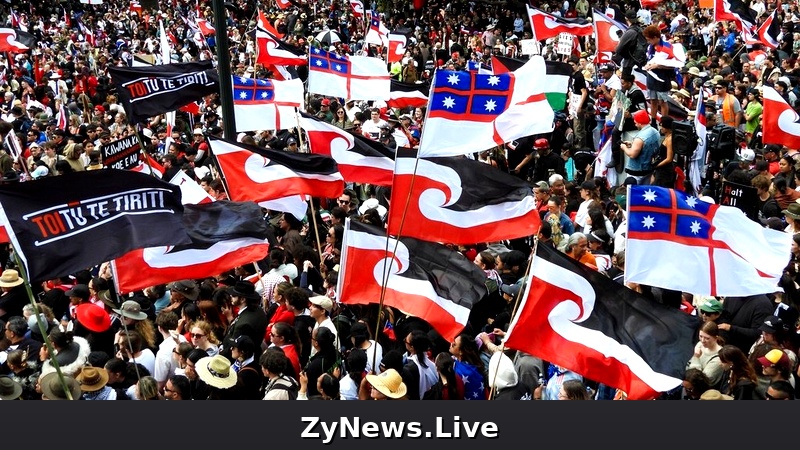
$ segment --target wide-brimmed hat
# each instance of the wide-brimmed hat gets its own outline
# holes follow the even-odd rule
[[[234,286],[229,288],[228,291],[231,295],[248,299],[259,299],[260,295],[255,291],[255,284],[245,281],[237,281]]]
[[[16,400],[21,394],[23,390],[22,386],[17,382],[11,378],[6,376],[2,376],[4,377],[0,377],[0,400]]]
[[[13,287],[21,285],[24,281],[19,275],[17,271],[12,269],[8,269],[3,271],[0,277],[0,287]]]
[[[404,397],[407,393],[407,388],[400,375],[395,369],[387,369],[387,370],[378,375],[368,374],[366,378],[370,385],[387,397],[395,399]]]
[[[68,400],[67,396],[56,372],[51,372],[41,377],[39,382],[43,395],[43,396],[49,400]],[[77,380],[70,376],[64,375],[64,379],[71,394],[73,400],[79,400],[82,394],[81,387]]]
[[[135,320],[144,320],[147,318],[147,314],[141,311],[141,305],[135,301],[129,300],[124,302],[119,309],[113,309],[113,311],[122,316],[128,318]]]
[[[196,282],[193,280],[187,279],[178,281],[168,284],[167,288],[171,291],[174,291],[180,293],[184,296],[190,300],[195,301],[198,297],[200,292]]]
[[[800,219],[800,204],[796,203],[797,202],[792,202],[786,209],[782,210],[782,213],[786,216],[790,217],[794,219]]]
[[[233,387],[237,382],[237,373],[232,369],[230,361],[222,355],[217,355],[212,357],[206,357],[199,359],[195,365],[195,369],[200,379],[210,386],[222,389],[227,389]]]
[[[687,73],[688,73],[694,76],[700,76],[700,71],[698,67],[694,66],[689,68]]]
[[[109,380],[108,372],[103,368],[90,367],[88,366],[82,368],[75,377],[76,380],[80,385],[81,390],[85,392],[95,392],[106,386]]]
[[[714,389],[711,389],[706,391],[700,396],[700,400],[733,400],[735,399],[731,396],[723,394],[718,390]]]
[[[116,308],[119,306],[116,302],[112,297],[110,290],[107,289],[97,292],[97,298],[103,302],[107,306],[112,309]]]
[[[109,329],[111,325],[111,320],[109,315],[104,308],[91,303],[84,303],[76,306],[76,315],[78,322],[90,331],[100,333]]]

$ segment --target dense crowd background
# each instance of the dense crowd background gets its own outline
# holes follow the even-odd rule
[[[457,247],[486,272],[487,296],[474,308],[465,332],[449,343],[425,322],[394,309],[337,303],[336,288],[345,218],[384,225],[390,189],[350,184],[337,199],[322,199],[303,221],[277,211],[264,211],[278,238],[267,259],[208,279],[175,281],[123,297],[116,294],[109,264],[34,286],[47,336],[57,354],[50,355],[12,258],[4,257],[0,318],[5,330],[0,345],[0,399],[62,399],[66,397],[52,363],[56,359],[74,399],[436,399],[623,399],[625,394],[528,354],[499,347],[524,281],[532,239]],[[555,41],[540,42],[543,56],[572,64],[571,107],[557,114],[554,134],[532,136],[471,156],[531,182],[543,223],[537,245],[551,245],[642,294],[698,317],[697,345],[683,385],[662,399],[794,399],[797,375],[798,233],[779,292],[745,298],[715,298],[624,284],[625,185],[634,183],[693,189],[685,180],[686,159],[672,149],[672,122],[692,116],[701,89],[706,91],[708,128],[722,122],[736,128],[745,147],[729,160],[708,161],[701,194],[710,201],[718,200],[721,179],[757,188],[761,222],[770,227],[797,234],[800,215],[797,149],[760,145],[761,87],[774,86],[794,108],[800,95],[798,59],[800,13],[794,1],[780,4],[781,44],[775,51],[744,43],[735,26],[713,20],[712,11],[692,2],[663,1],[646,10],[637,2],[564,1],[531,3],[546,12],[568,18],[591,18],[592,7],[611,15],[647,39],[647,44],[682,46],[687,56],[685,68],[664,71],[661,85],[648,79],[649,97],[645,98],[624,62],[641,48],[621,48],[613,61],[594,63],[594,38],[581,38],[572,55],[558,55]],[[172,49],[171,62],[217,60],[215,38],[193,29],[197,17],[213,22],[211,3],[179,1],[149,9],[114,0],[94,6],[77,2],[13,4],[0,6],[8,25],[34,35],[30,51],[0,55],[1,76],[0,135],[15,133],[23,145],[25,161],[13,161],[7,149],[0,151],[0,170],[6,183],[103,168],[99,148],[114,140],[141,132],[145,150],[165,166],[164,180],[183,170],[218,200],[228,197],[205,138],[223,134],[219,95],[206,96],[194,112],[179,111],[170,135],[164,116],[154,117],[140,130],[130,124],[107,73],[110,66],[132,65],[135,59],[161,63],[158,21],[163,21]],[[392,77],[408,83],[426,83],[436,69],[467,70],[470,61],[488,63],[492,54],[524,59],[521,41],[533,38],[524,4],[516,2],[431,2],[423,4],[394,1],[363,5],[382,14],[386,28],[410,34],[407,57],[389,67]],[[231,70],[235,75],[262,78],[276,75],[255,62],[254,32],[258,7],[287,42],[303,47],[320,44],[344,54],[381,55],[381,49],[364,44],[366,20],[354,17],[350,5],[339,1],[298,3],[281,10],[273,2],[226,2]],[[341,127],[393,146],[416,146],[424,129],[425,108],[391,111],[381,102],[356,102],[308,93],[307,112]],[[601,176],[596,158],[609,110],[625,97],[624,123],[614,137],[611,167],[621,174],[616,184]],[[288,151],[307,151],[297,130],[265,130],[236,135],[238,141]],[[757,0],[751,4],[762,22],[777,5]],[[338,31],[342,42],[318,41],[326,30]],[[296,75],[304,79],[308,71],[298,66]],[[481,384],[464,382],[473,373]]]

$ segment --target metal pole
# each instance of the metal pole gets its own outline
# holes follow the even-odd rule
[[[215,46],[218,62],[217,70],[219,71],[220,87],[220,97],[222,112],[224,137],[227,139],[235,140],[236,130],[233,105],[232,92],[232,78],[226,20],[227,11],[225,10],[223,0],[212,0],[212,7],[214,15],[214,27],[217,31],[216,36],[216,44]]]

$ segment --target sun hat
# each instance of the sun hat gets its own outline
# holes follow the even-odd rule
[[[0,379],[0,400],[17,400],[22,393],[23,389],[21,385],[17,382],[11,378],[3,375]]]
[[[723,394],[718,390],[714,389],[710,389],[705,392],[700,396],[700,400],[734,400],[732,396],[727,395]]]
[[[369,374],[365,377],[371,386],[387,397],[394,399],[398,399],[404,397],[407,392],[407,388],[400,375],[396,370],[390,368],[378,375]]]
[[[3,271],[0,277],[0,287],[15,287],[23,284],[24,280],[20,277],[18,272],[12,269],[8,269]]]
[[[325,296],[321,296],[317,295],[319,296],[314,296],[309,299],[310,302],[315,305],[324,309],[329,313],[331,312],[333,307],[333,303],[331,299]]]
[[[195,369],[200,379],[210,386],[221,389],[227,389],[237,385],[237,373],[232,369],[230,361],[225,357],[221,355],[217,355],[212,357],[206,357],[199,359],[195,365]]]
[[[698,67],[694,66],[688,69],[688,73],[694,76],[700,76],[700,71]]]
[[[793,202],[785,209],[781,212],[786,216],[790,217],[795,220],[800,219],[800,204],[796,203],[797,202]]]
[[[112,309],[117,308],[119,306],[113,298],[112,298],[110,290],[106,289],[98,292],[96,297],[103,302],[107,306]]]
[[[85,392],[95,392],[106,386],[109,380],[108,372],[103,368],[99,368],[87,366],[82,368],[75,376],[76,381],[80,384],[80,389]]]
[[[78,322],[90,331],[100,333],[109,329],[111,325],[111,320],[109,315],[104,308],[91,303],[84,303],[76,306],[76,315]]]
[[[56,372],[50,372],[40,378],[39,383],[44,397],[49,400],[68,400],[67,396]],[[71,394],[72,400],[79,400],[82,394],[81,387],[77,380],[70,376],[64,375],[64,380]]]
[[[137,320],[143,320],[147,319],[147,314],[141,311],[141,305],[133,300],[129,300],[122,303],[121,307],[117,309],[113,309],[113,311],[122,316],[130,319]]]
[[[168,284],[167,288],[171,291],[175,291],[181,294],[190,300],[194,301],[198,299],[199,293],[199,288],[194,280],[186,279],[185,280],[181,280]]]

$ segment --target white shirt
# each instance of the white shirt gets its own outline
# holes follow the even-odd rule
[[[153,377],[160,383],[165,383],[169,377],[174,374],[178,366],[172,355],[174,350],[178,344],[170,337],[164,339],[162,343],[159,346],[158,352],[156,353],[154,365],[155,369],[152,373]],[[180,342],[186,342],[186,338],[182,335],[178,334],[178,338]]]
[[[156,357],[154,353],[149,349],[143,349],[139,357],[130,359],[132,360],[130,361],[140,364],[148,370],[150,374],[155,374],[155,369]]]
[[[636,15],[638,19],[640,19],[642,24],[646,26],[651,24],[652,22],[652,16],[650,11],[646,9],[639,9]]]
[[[339,339],[338,332],[330,317],[326,317],[326,319],[320,323],[321,322],[316,322],[312,331],[322,327],[328,328],[334,335],[334,346],[338,352],[340,349],[340,343]],[[312,345],[309,356],[313,356],[317,351]]]

